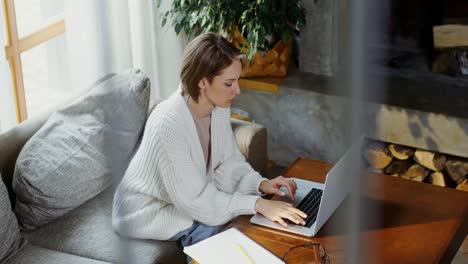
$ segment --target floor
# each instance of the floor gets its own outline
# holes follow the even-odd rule
[[[466,236],[464,241],[460,247],[457,253],[452,262],[452,264],[464,264],[468,263],[468,236]]]

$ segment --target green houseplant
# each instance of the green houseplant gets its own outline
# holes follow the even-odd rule
[[[237,43],[246,55],[249,62],[254,62],[263,59],[258,55],[257,51],[264,52],[274,47],[281,40],[288,46],[293,36],[295,30],[301,28],[305,23],[305,11],[300,0],[219,0],[215,1],[207,0],[173,0],[170,9],[162,14],[162,26],[166,25],[168,21],[178,35],[182,31],[190,37],[197,35],[203,32],[216,32],[221,33],[229,37],[233,43],[237,37]],[[158,0],[158,8],[162,1]]]

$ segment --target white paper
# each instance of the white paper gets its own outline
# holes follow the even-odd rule
[[[250,264],[249,260],[245,254],[238,248],[241,247],[245,252],[254,264],[261,264],[265,263],[272,264],[285,264],[280,259],[235,228],[231,228],[214,236],[213,236],[193,245],[184,248],[184,252],[195,260],[200,264],[217,264],[221,263],[232,264]]]

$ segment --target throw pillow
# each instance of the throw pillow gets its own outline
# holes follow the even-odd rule
[[[47,223],[67,213],[97,195],[111,184],[113,178],[120,179],[128,164],[139,139],[146,120],[149,102],[150,88],[150,81],[141,70],[132,69],[120,74],[107,76],[96,83],[91,91],[68,106],[54,113],[44,125],[24,146],[17,160],[13,181],[13,189],[16,195],[16,201],[15,212],[22,228],[26,230],[30,230]]]
[[[1,174],[0,177],[0,235],[2,242],[0,245],[0,263],[3,263],[6,259],[10,257],[16,253],[20,247],[22,241],[20,235],[19,228],[16,217],[11,209],[9,196],[6,187],[1,179]]]

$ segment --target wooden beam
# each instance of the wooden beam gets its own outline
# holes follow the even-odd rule
[[[11,55],[9,60],[12,71],[12,78],[14,89],[14,94],[16,102],[16,109],[18,122],[22,122],[23,120],[27,119],[27,113],[25,95],[23,78],[21,62],[21,58],[19,50],[17,23],[16,22],[16,13],[15,9],[14,0],[4,0],[3,2],[5,13],[5,20],[7,27],[7,46],[11,46]]]
[[[433,30],[434,48],[447,48],[464,47],[468,47],[468,25],[442,25],[440,26],[434,26]]]
[[[10,45],[6,45],[5,48],[6,59],[8,60],[13,57],[13,49]]]
[[[5,48],[6,57],[9,61],[11,71],[14,94],[16,105],[17,121],[21,122],[27,119],[27,110],[24,85],[21,57],[21,53],[37,46],[49,40],[61,35],[65,33],[65,20],[62,18],[56,21],[50,23],[33,33],[19,39],[14,0],[3,0],[3,2],[5,13],[5,20],[7,27],[7,42]]]
[[[46,41],[52,39],[65,33],[65,21],[62,17],[62,19],[58,20],[27,36],[19,40],[19,51],[20,53],[39,45]]]
[[[65,33],[65,21],[62,17],[62,19],[53,22],[47,25],[35,32],[22,38],[18,42],[19,48],[19,52],[21,53],[37,46],[49,40],[59,36]],[[13,57],[13,48],[8,45],[5,48],[6,57],[9,59]]]

